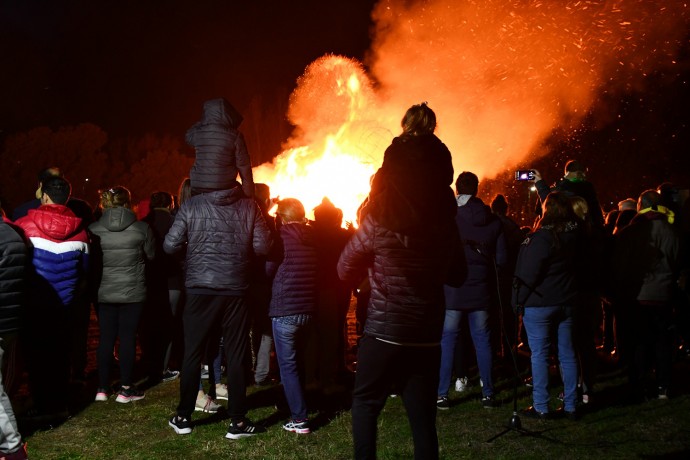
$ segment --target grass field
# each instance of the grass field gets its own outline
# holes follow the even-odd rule
[[[267,434],[234,441],[223,438],[229,422],[223,414],[194,414],[195,428],[191,435],[177,436],[166,422],[174,413],[178,401],[179,381],[158,384],[146,390],[146,399],[128,404],[118,404],[111,398],[107,403],[92,403],[96,391],[95,363],[95,347],[97,343],[97,328],[93,316],[89,344],[89,368],[91,376],[84,385],[72,385],[70,417],[59,423],[41,426],[20,421],[20,428],[27,442],[30,459],[276,459],[281,460],[308,459],[327,460],[352,458],[351,419],[349,408],[349,392],[338,399],[320,400],[316,397],[309,397],[311,422],[314,430],[310,435],[299,435],[282,430],[288,414],[275,408],[285,406],[281,387],[249,388],[250,419],[267,427]],[[476,380],[470,390],[461,394],[451,391],[451,409],[437,413],[437,423],[441,459],[573,459],[690,458],[690,360],[679,358],[674,362],[674,383],[669,400],[652,400],[633,404],[628,401],[623,370],[600,355],[599,372],[593,399],[580,421],[574,422],[564,420],[542,421],[520,417],[525,432],[510,430],[504,433],[513,415],[513,366],[505,364],[495,366],[497,397],[502,405],[493,409],[484,409],[479,400],[481,392]],[[379,419],[378,458],[395,460],[412,458],[413,450],[410,431],[401,398],[390,398]],[[517,409],[531,405],[531,389],[519,384]],[[18,416],[30,405],[25,387],[13,401]],[[558,375],[554,369],[553,408],[557,407]],[[527,367],[527,354],[519,354],[520,369]]]

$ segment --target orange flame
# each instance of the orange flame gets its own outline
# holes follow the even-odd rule
[[[326,197],[343,210],[344,220],[355,223],[357,207],[366,197],[369,191],[369,180],[381,164],[384,151],[392,136],[377,118],[373,91],[369,80],[358,62],[339,56],[324,56],[310,65],[298,81],[298,85],[291,97],[288,119],[299,128],[291,143],[296,145],[285,150],[270,164],[261,165],[253,170],[255,182],[263,182],[269,185],[273,196],[298,198],[304,204],[308,217],[313,218],[313,209]]]

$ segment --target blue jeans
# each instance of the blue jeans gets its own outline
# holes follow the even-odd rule
[[[447,397],[449,392],[451,381],[454,359],[455,346],[460,333],[460,326],[463,315],[467,315],[468,319],[470,332],[475,348],[480,377],[483,384],[482,390],[483,396],[493,396],[494,390],[492,378],[492,354],[490,337],[489,318],[489,310],[446,310],[441,345],[441,361],[438,392],[438,396]]]
[[[573,343],[573,307],[554,307],[526,307],[523,317],[523,322],[528,338],[531,351],[531,359],[533,383],[533,405],[536,410],[543,413],[549,412],[549,393],[548,389],[549,377],[549,352],[552,340],[556,339],[564,387],[564,409],[569,412],[575,411],[577,398],[577,361]]]
[[[307,419],[307,408],[300,374],[303,374],[302,367],[298,361],[304,352],[309,324],[301,325],[288,324],[273,320],[272,324],[275,349],[280,372],[280,376],[286,399],[291,412],[291,419],[299,421]]]

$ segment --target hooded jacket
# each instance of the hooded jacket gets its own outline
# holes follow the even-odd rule
[[[282,225],[279,230],[280,239],[275,245],[266,267],[268,276],[273,277],[272,296],[269,311],[270,317],[304,314],[312,314],[316,312],[317,297],[316,293],[317,285],[317,252],[315,245],[313,228],[305,224],[292,222]]]
[[[612,272],[615,274],[614,285],[620,298],[635,299],[642,303],[665,304],[673,297],[680,269],[681,241],[675,229],[668,221],[667,215],[653,210],[642,214],[637,214],[630,224],[619,231],[614,237],[614,248]]]
[[[249,285],[251,265],[254,255],[267,255],[270,249],[272,240],[269,228],[256,201],[245,197],[241,188],[238,186],[229,190],[224,190],[196,195],[184,202],[176,215],[175,220],[165,238],[163,248],[167,254],[173,254],[186,248],[185,277],[186,292],[224,295],[244,295]]]
[[[26,276],[29,260],[27,248],[21,237],[9,223],[0,219],[0,336],[18,332],[20,325],[20,316],[24,305],[26,290]]]
[[[30,278],[30,294],[33,302],[39,302],[44,305],[69,306],[73,301],[82,281],[84,281],[87,273],[89,248],[87,233],[81,228],[81,221],[67,206],[55,204],[45,204],[36,209],[29,210],[27,215],[14,223],[20,227],[29,241],[32,266]]]
[[[152,230],[145,222],[137,221],[135,213],[130,209],[123,207],[106,208],[99,220],[90,225],[89,229],[93,236],[94,258],[99,258],[100,265],[96,267],[98,292],[97,301],[101,303],[130,303],[145,302],[147,294],[145,267],[147,261],[155,258],[155,244]]]
[[[488,309],[491,303],[492,294],[496,289],[496,270],[507,266],[507,254],[506,243],[502,223],[480,199],[473,196],[463,206],[458,206],[455,220],[463,243],[463,247],[467,264],[467,276],[460,287],[444,286],[446,309],[454,310],[471,309]]]
[[[452,157],[447,147],[432,133],[422,135],[405,135],[395,138],[384,154],[383,164],[374,177],[366,211],[372,213],[377,221],[387,229],[405,234],[417,233],[424,234],[429,225],[444,225],[454,217],[456,205],[452,188],[453,174]]]
[[[201,192],[230,189],[235,185],[238,172],[242,182],[242,189],[247,197],[254,197],[254,185],[250,157],[243,137],[238,128],[243,118],[236,109],[223,98],[206,101],[203,106],[202,118],[186,132],[186,140],[189,145],[195,148],[195,161],[190,172],[191,187]]]

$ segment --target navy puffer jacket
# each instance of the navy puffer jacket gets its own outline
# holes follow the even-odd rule
[[[446,308],[452,310],[479,309],[487,309],[491,305],[492,294],[496,288],[496,269],[507,265],[507,252],[502,223],[478,197],[471,197],[466,204],[457,208],[456,221],[462,241],[467,265],[467,276],[460,287],[445,286]]]
[[[277,243],[267,263],[267,274],[273,278],[272,296],[269,311],[270,317],[315,313],[316,309],[317,259],[317,251],[314,245],[314,239],[313,228],[301,223],[288,223],[281,226],[279,230],[280,239]]]
[[[254,193],[254,185],[250,157],[243,136],[237,129],[242,121],[242,117],[237,110],[224,99],[220,98],[206,101],[203,106],[203,111],[201,120],[191,127],[186,134],[186,140],[189,145],[195,148],[195,161],[190,172],[191,186],[201,192],[230,189],[234,186],[238,173],[241,178],[243,191],[247,197],[252,197]]]
[[[7,223],[0,219],[0,335],[10,334],[18,331],[20,326],[20,315],[25,301],[27,268],[29,261],[27,247],[18,233]]]
[[[440,342],[445,313],[443,286],[449,279],[451,261],[458,259],[459,239],[456,227],[450,222],[445,227],[427,228],[426,234],[411,236],[393,232],[381,225],[369,214],[344,248],[338,263],[338,275],[344,281],[357,282],[368,269],[371,288],[371,293],[364,333],[377,338],[403,344],[435,344]]]
[[[185,286],[188,291],[196,289],[208,289],[231,295],[241,295],[247,290],[249,283],[250,265],[254,255],[268,255],[272,240],[269,228],[256,201],[245,197],[240,186],[235,188],[197,195],[184,202],[176,216],[173,224],[165,238],[163,248],[166,253],[173,254],[186,248],[186,261]]]

